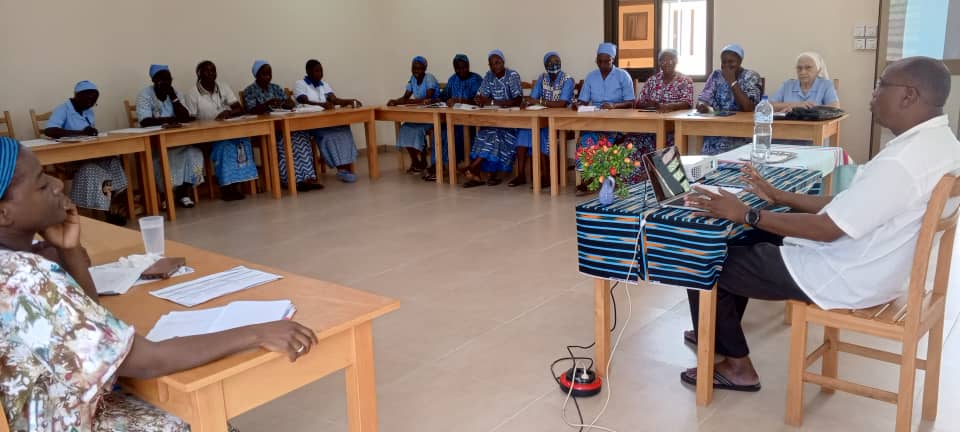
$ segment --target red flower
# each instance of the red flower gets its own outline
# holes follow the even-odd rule
[[[615,167],[611,167],[610,170],[610,175],[615,176],[617,173],[617,171]]]

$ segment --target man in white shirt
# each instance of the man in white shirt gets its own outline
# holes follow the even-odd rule
[[[888,66],[877,82],[870,105],[879,123],[897,135],[879,154],[860,168],[849,188],[833,197],[789,193],[775,189],[751,168],[744,168],[745,180],[756,194],[772,204],[789,206],[794,213],[777,213],[749,208],[734,195],[724,191],[716,194],[701,190],[700,194],[687,200],[689,206],[705,209],[703,215],[749,224],[767,233],[784,237],[782,247],[768,241],[744,246],[731,246],[718,283],[716,352],[727,357],[717,365],[713,387],[745,391],[759,391],[759,378],[749,358],[749,351],[740,323],[748,299],[808,301],[826,309],[871,307],[890,301],[904,294],[922,218],[934,187],[943,175],[960,171],[960,143],[950,129],[943,109],[950,91],[950,73],[941,61],[923,57],[913,57],[900,60]],[[685,383],[696,384],[696,369],[689,369],[680,376]],[[695,296],[691,296],[691,310],[696,312]]]

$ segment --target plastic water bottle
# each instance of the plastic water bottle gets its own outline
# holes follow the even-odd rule
[[[760,171],[766,163],[771,150],[772,140],[772,131],[774,110],[772,105],[768,100],[767,96],[763,96],[761,102],[756,106],[754,120],[755,122],[752,146],[750,156],[751,163]]]

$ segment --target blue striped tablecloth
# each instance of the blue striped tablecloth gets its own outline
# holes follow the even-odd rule
[[[727,252],[727,242],[743,234],[750,227],[719,219],[694,217],[690,210],[671,208],[658,208],[652,188],[646,182],[630,187],[630,196],[605,207],[595,199],[576,206],[579,269],[582,274],[605,279],[633,281],[644,280],[698,289],[711,289],[719,275]],[[791,168],[772,167],[764,169],[764,176],[777,188],[793,192],[819,194],[822,175],[816,171]],[[722,169],[709,176],[703,183],[717,185],[743,186],[737,179],[739,171],[735,169]],[[751,207],[766,207],[767,203],[748,193],[743,199]],[[780,206],[765,209],[784,212],[790,209]]]

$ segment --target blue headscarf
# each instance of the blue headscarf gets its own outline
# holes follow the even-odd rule
[[[544,55],[543,60],[544,65],[546,65],[550,57],[555,56],[560,57],[558,52],[554,51],[549,51]]]
[[[1,200],[11,183],[13,178],[20,145],[19,142],[11,138],[0,136],[0,198]]]
[[[597,50],[597,54],[607,54],[612,58],[616,57],[617,50],[617,46],[611,43],[605,42],[600,44]]]
[[[728,51],[736,54],[740,57],[741,61],[744,59],[744,50],[739,44],[733,43],[734,44],[729,44],[723,47],[721,54]]]
[[[158,73],[162,71],[169,71],[169,67],[167,65],[157,64],[152,64],[149,69],[149,75],[151,79]]]
[[[253,65],[252,68],[252,73],[255,78],[260,69],[264,66],[269,64],[267,61],[263,60],[256,60]]]
[[[465,54],[459,53],[461,54],[456,54],[453,59],[453,63],[455,63],[458,61],[462,61],[468,64],[470,63],[469,60],[468,56]]]
[[[84,80],[76,84],[74,89],[74,93],[78,93],[83,91],[92,90],[98,90],[95,84],[90,81]]]
[[[488,53],[488,59],[493,56],[497,56],[500,57],[505,63],[505,57],[502,51],[498,49],[494,49]]]
[[[426,67],[428,66],[428,63],[425,57],[421,56],[416,56],[412,59],[412,63],[419,63]]]

